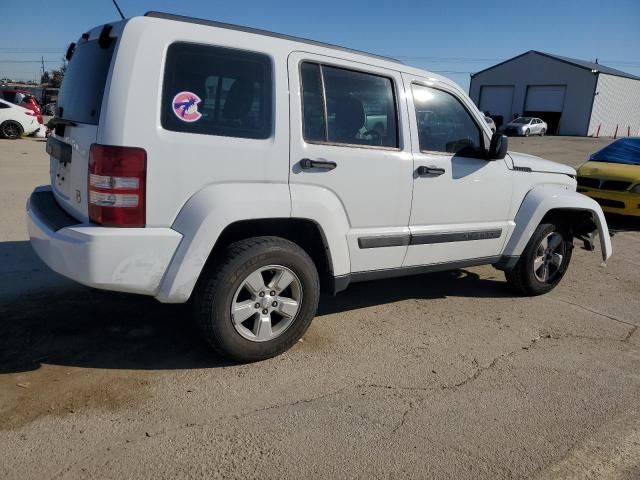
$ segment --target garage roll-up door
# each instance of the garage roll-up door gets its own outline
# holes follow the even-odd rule
[[[512,107],[514,87],[512,86],[482,86],[480,92],[480,103],[479,107],[482,112],[488,111],[492,117],[495,116],[502,116],[505,123],[511,119],[512,113]]]
[[[553,86],[528,86],[525,107],[525,111],[548,112],[562,112],[564,101],[566,86],[562,85],[555,85]]]

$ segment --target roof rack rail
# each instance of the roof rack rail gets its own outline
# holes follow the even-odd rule
[[[150,11],[144,14],[146,17],[150,17],[189,23],[220,28],[261,35],[313,45],[371,57],[381,60],[402,64],[402,62],[396,59],[340,46],[289,35],[277,33],[259,29],[215,21],[197,18],[154,11]]]

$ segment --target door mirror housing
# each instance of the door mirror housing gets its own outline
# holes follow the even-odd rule
[[[492,136],[488,153],[488,160],[496,160],[505,158],[508,148],[508,137],[500,133],[494,133]]]

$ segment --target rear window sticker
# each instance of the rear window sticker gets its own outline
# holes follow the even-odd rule
[[[198,112],[198,105],[201,101],[200,97],[192,92],[186,91],[182,91],[174,96],[172,103],[173,113],[181,120],[187,122],[194,122],[198,120],[202,117],[202,114]]]

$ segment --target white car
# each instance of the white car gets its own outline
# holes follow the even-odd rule
[[[535,157],[507,152],[507,137],[493,133],[468,96],[451,80],[390,59],[307,40],[214,22],[153,12],[90,30],[69,51],[70,61],[58,99],[59,115],[47,146],[50,157],[51,184],[35,189],[27,205],[29,237],[36,252],[53,270],[91,287],[148,295],[167,303],[193,302],[196,319],[210,345],[221,354],[242,362],[269,358],[287,350],[304,334],[315,314],[321,289],[334,294],[356,282],[487,264],[505,271],[509,284],[522,294],[537,295],[551,291],[560,281],[569,266],[574,236],[588,241],[592,232],[598,232],[604,261],[613,253],[606,222],[599,204],[576,191],[575,169]]]
[[[509,135],[525,136],[536,135],[544,136],[548,130],[548,124],[539,118],[531,117],[518,117],[505,125],[502,133]]]
[[[0,137],[8,139],[15,139],[19,138],[23,135],[29,135],[35,132],[39,129],[39,124],[35,115],[32,111],[4,100],[0,100]]]

